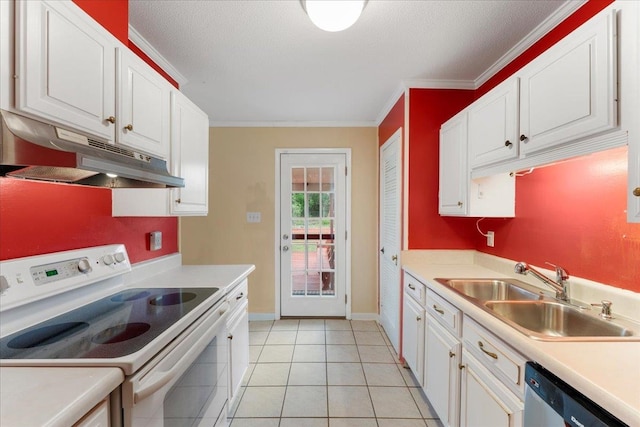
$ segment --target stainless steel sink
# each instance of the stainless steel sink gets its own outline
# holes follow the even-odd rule
[[[541,298],[541,291],[532,286],[514,279],[451,279],[437,278],[436,281],[450,287],[457,292],[472,299],[483,301],[527,300],[536,300]]]
[[[574,301],[567,302],[558,300],[538,288],[515,279],[507,278],[494,279],[490,278],[475,278],[467,279],[437,278],[436,281],[448,287],[488,313],[508,324],[525,335],[535,339],[547,341],[612,341],[625,340],[640,341],[640,324],[623,318],[605,319],[598,316],[599,310],[584,309],[590,304],[574,305]]]
[[[499,318],[525,334],[538,339],[581,340],[585,338],[592,338],[596,340],[606,337],[637,337],[638,332],[631,329],[620,322],[602,319],[592,313],[588,313],[564,303],[549,301],[489,301],[483,305]]]

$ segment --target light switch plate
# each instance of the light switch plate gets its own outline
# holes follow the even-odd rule
[[[246,215],[246,219],[247,223],[260,223],[261,221],[261,213],[259,212],[247,212]]]

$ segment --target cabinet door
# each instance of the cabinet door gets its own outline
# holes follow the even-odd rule
[[[425,310],[417,302],[406,293],[404,293],[403,314],[403,344],[402,351],[405,361],[414,374],[420,385],[424,386],[423,371],[424,362]]]
[[[478,167],[518,157],[518,79],[514,77],[501,84],[485,95],[469,107],[468,116],[468,142],[471,168]]]
[[[118,47],[117,51],[119,76],[118,87],[117,142],[130,147],[164,159],[169,158],[170,144],[170,97],[172,86],[158,73],[131,51]]]
[[[461,388],[460,427],[518,427],[522,427],[524,405],[522,401],[498,381],[494,376],[464,350],[462,359],[461,372]]]
[[[446,426],[458,426],[459,376],[459,365],[461,358],[461,343],[441,326],[433,316],[429,315],[427,325],[425,369],[425,393],[442,422]]]
[[[464,215],[468,213],[467,198],[468,183],[470,179],[467,169],[467,114],[466,110],[452,118],[443,125],[440,131],[439,178],[439,213],[450,215]]]
[[[175,215],[206,215],[208,211],[209,129],[208,116],[180,92],[172,90],[171,97],[171,164],[172,174],[185,178],[185,187],[172,190],[171,212]]]
[[[520,131],[522,140],[521,151],[525,155],[595,134],[613,128],[617,125],[616,63],[615,14],[611,12],[598,16],[581,27],[536,59],[521,71]]]
[[[230,327],[229,332],[229,358],[228,362],[229,372],[229,408],[231,408],[237,396],[245,374],[249,364],[249,343],[248,302],[245,300],[244,304],[238,309],[239,315]]]
[[[16,5],[16,105],[16,109],[78,130],[110,141],[114,141],[114,125],[106,119],[115,116],[115,45],[110,35],[72,2],[18,1]]]
[[[104,400],[99,404],[95,407],[72,427],[109,427],[111,426],[109,413],[110,409],[109,400]]]

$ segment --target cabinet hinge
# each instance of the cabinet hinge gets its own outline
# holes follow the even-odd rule
[[[345,306],[347,303],[347,296],[345,293]]]
[[[345,231],[345,240],[349,239],[348,238],[348,233],[349,232]]]
[[[349,175],[348,174],[348,167],[345,166],[345,176]]]

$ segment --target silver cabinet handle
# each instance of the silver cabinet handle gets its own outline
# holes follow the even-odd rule
[[[478,345],[481,351],[482,351],[486,354],[492,358],[497,360],[498,359],[498,355],[496,353],[490,352],[484,349],[484,345],[483,344],[481,341],[478,341]]]

